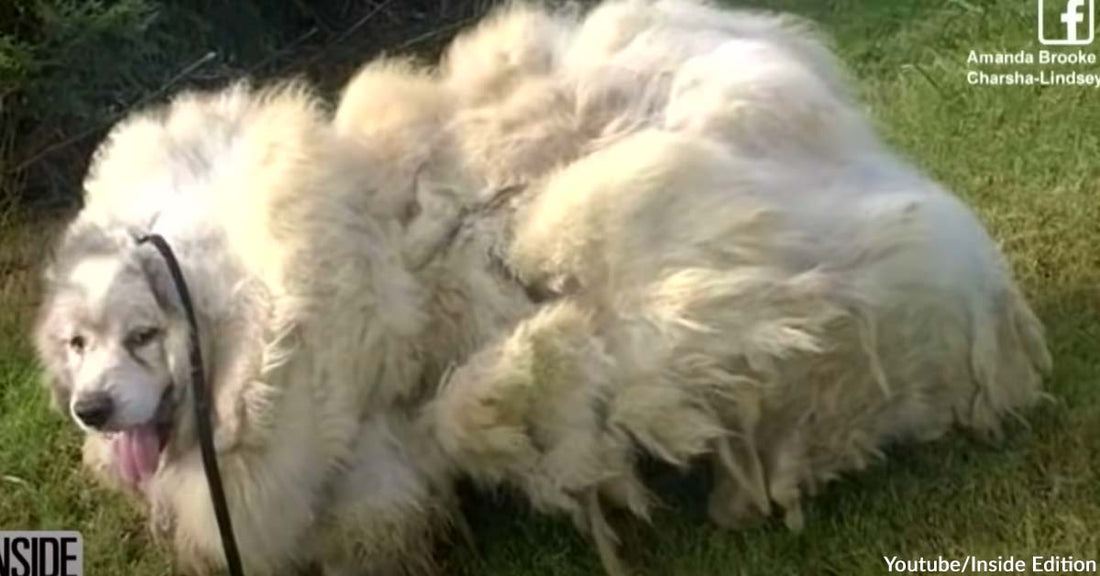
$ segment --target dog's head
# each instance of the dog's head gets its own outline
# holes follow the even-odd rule
[[[174,427],[182,392],[180,373],[187,368],[187,329],[178,312],[178,298],[168,277],[166,267],[152,246],[138,244],[130,232],[77,220],[62,239],[45,275],[46,295],[36,328],[36,345],[47,374],[55,405],[87,432],[110,445],[115,477],[134,487],[155,474]]]
[[[287,362],[299,332],[309,331],[312,323],[350,322],[348,330],[364,330],[362,316],[317,305],[344,289],[354,277],[363,306],[408,335],[420,328],[416,301],[397,288],[375,295],[367,278],[384,275],[393,286],[415,286],[392,248],[398,241],[374,219],[392,218],[398,204],[378,200],[389,189],[375,182],[370,161],[336,134],[321,102],[295,83],[255,92],[243,85],[216,92],[179,95],[167,106],[138,114],[117,126],[97,151],[84,183],[84,207],[59,244],[45,274],[46,293],[36,331],[37,347],[59,407],[90,435],[85,447],[85,464],[129,485],[139,485],[197,447],[190,405],[189,327],[165,261],[154,246],[135,241],[141,233],[157,232],[170,240],[194,299],[212,419],[220,450],[229,450],[246,435],[250,442],[262,441],[278,403],[267,379]],[[401,303],[401,308],[380,304],[383,298]]]

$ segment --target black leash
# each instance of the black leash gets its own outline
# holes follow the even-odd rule
[[[156,234],[149,234],[137,238],[138,244],[152,243],[166,262],[183,306],[190,329],[189,355],[191,366],[191,381],[194,400],[194,411],[204,470],[210,492],[230,576],[243,576],[241,562],[232,527],[231,519],[216,459],[210,415],[210,405],[207,394],[198,327],[189,291],[178,263],[169,245],[164,238]]]

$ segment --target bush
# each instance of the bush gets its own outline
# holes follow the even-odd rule
[[[70,207],[78,201],[80,182],[92,149],[113,122],[130,110],[158,101],[184,87],[208,87],[223,84],[231,78],[305,75],[328,91],[339,85],[353,69],[384,46],[431,53],[462,24],[489,9],[493,0],[235,0],[6,0],[0,4],[0,206],[16,204],[38,207]]]

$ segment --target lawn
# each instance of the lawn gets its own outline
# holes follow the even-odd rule
[[[821,23],[856,79],[859,95],[890,141],[908,157],[974,206],[1008,256],[1028,296],[1047,327],[1056,367],[1048,382],[1051,401],[1027,415],[1028,426],[1016,426],[998,446],[957,435],[934,444],[895,450],[876,468],[836,483],[808,504],[805,531],[794,535],[776,522],[738,533],[721,532],[705,523],[699,477],[678,478],[664,470],[654,476],[670,497],[651,525],[625,521],[621,528],[627,560],[644,575],[867,575],[888,573],[883,556],[937,558],[1057,555],[1100,560],[1100,90],[1086,87],[973,86],[966,81],[968,51],[1037,51],[1035,0],[763,0],[753,3],[798,12]],[[168,558],[150,544],[137,510],[92,484],[79,470],[78,440],[73,427],[48,409],[27,337],[36,299],[35,271],[49,227],[12,214],[0,226],[0,529],[76,529],[84,534],[87,575],[170,574]],[[469,509],[478,549],[444,548],[446,573],[473,576],[535,575],[572,576],[600,574],[595,553],[563,519],[536,518],[512,500],[482,496]]]

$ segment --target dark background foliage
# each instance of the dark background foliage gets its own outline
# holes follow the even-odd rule
[[[304,76],[331,94],[365,60],[383,50],[430,56],[462,26],[491,8],[495,0],[0,0],[0,209],[15,206],[42,209],[70,208],[79,201],[80,182],[92,149],[114,121],[131,110],[157,102],[185,87],[213,87],[245,76],[261,81],[270,77]]]

